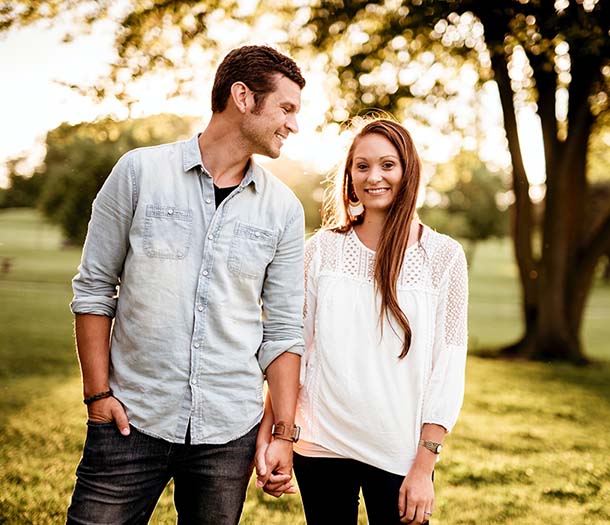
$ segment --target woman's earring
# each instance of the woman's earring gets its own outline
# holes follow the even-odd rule
[[[348,206],[349,212],[353,217],[356,217],[364,213],[364,207],[360,200],[353,202],[350,197],[348,202]]]

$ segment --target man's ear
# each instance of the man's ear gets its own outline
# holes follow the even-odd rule
[[[252,104],[254,97],[252,91],[242,82],[235,82],[231,87],[231,98],[234,104],[238,110],[242,113],[246,112],[250,104]]]

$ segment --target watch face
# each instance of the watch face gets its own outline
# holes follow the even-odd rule
[[[438,454],[440,454],[440,453],[442,449],[442,445],[440,444],[436,447],[436,451],[434,451]]]

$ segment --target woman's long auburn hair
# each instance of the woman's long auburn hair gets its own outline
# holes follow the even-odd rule
[[[366,212],[356,218],[349,213],[349,201],[355,197],[351,174],[354,152],[358,144],[363,137],[370,134],[377,134],[387,139],[397,149],[402,169],[402,183],[395,198],[388,211],[377,249],[374,276],[375,287],[381,298],[381,305],[379,320],[382,324],[384,314],[389,319],[393,317],[404,332],[403,347],[399,359],[405,358],[411,345],[412,334],[409,322],[405,314],[399,306],[396,289],[407,246],[411,224],[416,211],[416,205],[420,181],[421,166],[419,157],[410,134],[402,125],[387,119],[378,119],[367,123],[354,138],[348,151],[344,167],[334,185],[333,191],[327,194],[324,202],[323,226],[340,233],[346,233],[355,225],[362,223]]]

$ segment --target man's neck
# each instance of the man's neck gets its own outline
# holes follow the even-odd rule
[[[213,116],[209,124],[200,136],[198,142],[203,164],[205,168],[212,177],[217,187],[225,187],[238,185],[245,175],[252,154],[245,146],[237,127],[223,119]]]

